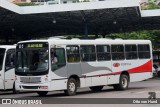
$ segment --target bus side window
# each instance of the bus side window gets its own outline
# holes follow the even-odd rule
[[[15,67],[15,50],[11,49],[7,51],[6,59],[5,63],[5,67],[6,71],[7,71]]]
[[[96,61],[96,57],[95,46],[93,45],[81,45],[80,47],[81,57],[81,61],[85,62],[92,61]]]
[[[67,61],[70,63],[76,62],[80,62],[80,57],[79,48],[78,44],[77,46],[75,45],[70,45],[72,46],[68,46],[66,47],[67,57]]]
[[[149,59],[151,57],[150,52],[150,48],[148,44],[139,44],[138,47],[138,55],[140,59]]]
[[[125,55],[127,60],[131,60],[136,59],[138,58],[137,51],[137,46],[132,44],[129,44],[125,45]]]
[[[97,60],[100,61],[106,61],[111,60],[110,50],[110,46],[108,45],[98,45],[96,46],[97,52]]]
[[[58,62],[57,57],[56,51],[53,49],[51,49],[51,64],[56,64]]]
[[[118,45],[111,45],[112,59],[113,60],[124,60],[125,59],[124,54],[124,48],[122,44]]]

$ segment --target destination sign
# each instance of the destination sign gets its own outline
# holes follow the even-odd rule
[[[27,48],[42,48],[43,46],[43,44],[27,44]]]
[[[35,42],[37,43],[24,43],[18,44],[18,47],[16,47],[20,49],[21,48],[43,48],[48,47],[48,43],[43,42],[45,43],[39,43]]]

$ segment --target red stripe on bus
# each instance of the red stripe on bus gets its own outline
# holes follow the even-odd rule
[[[152,72],[152,60],[149,60],[148,62],[138,67],[134,68],[128,70],[129,73],[133,73],[144,72]]]
[[[102,76],[113,75],[117,75],[122,73],[120,72],[113,72],[111,73],[104,74],[96,75],[97,76]]]
[[[149,61],[142,65],[138,67],[127,70],[129,74],[130,73],[137,73],[148,72],[152,72],[152,60],[149,60]],[[115,72],[104,74],[100,74],[95,76],[103,76],[112,75],[116,75],[121,74],[122,71],[118,71],[120,72]]]

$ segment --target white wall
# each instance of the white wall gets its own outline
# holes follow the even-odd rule
[[[0,7],[4,8],[8,10],[10,10],[16,13],[19,13],[20,15],[21,11],[20,7],[14,4],[9,2],[9,1],[4,0],[0,0]]]

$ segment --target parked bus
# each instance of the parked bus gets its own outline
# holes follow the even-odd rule
[[[11,90],[13,90],[13,93],[16,93],[15,86],[15,54],[16,46],[14,45],[0,45],[0,91]]]
[[[64,90],[65,93],[69,95],[75,95],[78,88],[85,87],[89,87],[93,91],[99,91],[106,85],[113,86],[117,90],[124,90],[128,88],[129,82],[133,82],[140,81],[151,78],[152,76],[152,46],[151,41],[147,40],[110,40],[106,39],[88,40],[83,40],[73,39],[69,40],[63,39],[50,39],[46,40],[37,40],[23,41],[18,43],[16,49],[16,56],[17,60],[16,69],[15,74],[16,72],[16,90],[27,90],[36,91],[41,96],[46,95],[49,91],[60,90]]]

